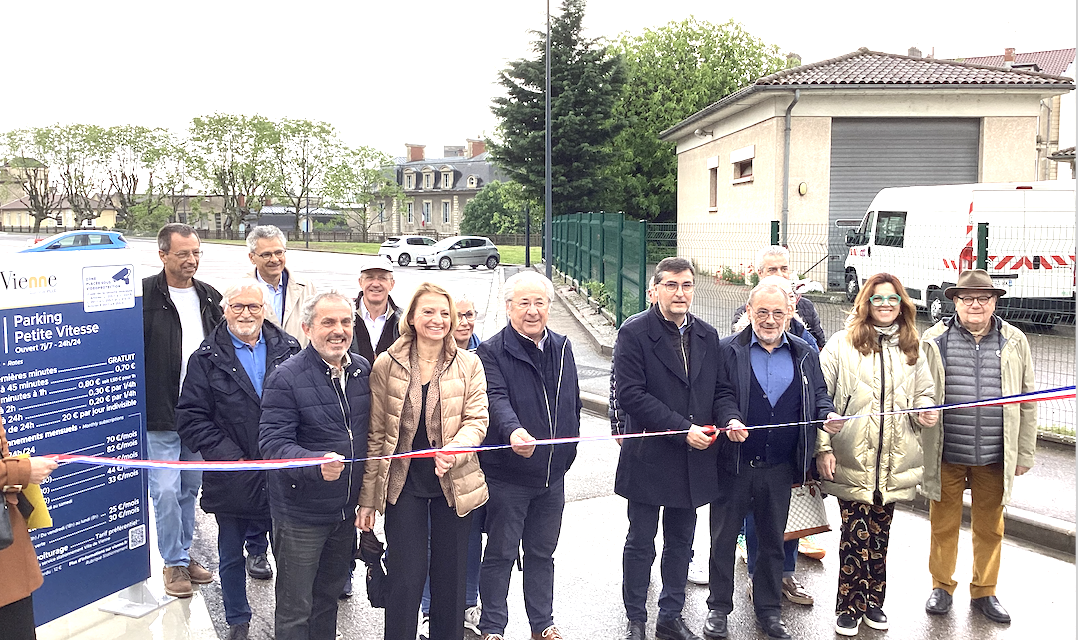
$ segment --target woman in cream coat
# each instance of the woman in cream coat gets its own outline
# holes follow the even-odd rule
[[[920,429],[936,425],[937,411],[882,416],[888,412],[933,406],[934,384],[920,345],[915,323],[916,310],[897,277],[881,272],[868,279],[856,299],[845,329],[828,341],[820,357],[823,374],[836,407],[843,415],[866,416],[849,421],[838,435],[817,434],[817,465],[825,492],[838,496],[842,521],[839,554],[841,563],[836,608],[836,633],[846,636],[856,635],[862,619],[873,629],[886,629],[889,623],[882,609],[886,590],[886,558],[890,528],[896,501],[913,499],[923,473],[923,455],[919,435]]]
[[[431,587],[430,640],[459,640],[463,626],[467,548],[472,510],[487,502],[487,487],[475,453],[453,454],[440,451],[432,456],[367,461],[356,526],[366,531],[374,527],[375,511],[385,513],[388,587],[384,637],[388,640],[415,640],[420,602],[428,567]],[[370,378],[372,404],[368,446],[368,458],[425,450],[440,450],[476,447],[483,443],[488,423],[486,381],[482,364],[475,354],[457,347],[453,334],[458,317],[450,294],[436,284],[420,284],[400,322],[400,338],[374,362]],[[428,537],[431,554],[427,562]]]

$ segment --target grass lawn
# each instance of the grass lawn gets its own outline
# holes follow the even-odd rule
[[[314,242],[310,242],[310,249],[319,251],[354,254],[376,255],[380,246],[378,243]],[[501,262],[507,264],[524,264],[524,246],[500,246],[499,250],[501,257]],[[245,245],[244,240],[206,240],[206,244],[220,244]],[[531,247],[532,264],[541,262],[542,251],[541,247]],[[295,249],[301,249],[305,246],[302,241],[293,241],[289,244]]]

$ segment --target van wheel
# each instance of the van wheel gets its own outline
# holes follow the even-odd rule
[[[848,302],[853,302],[856,298],[859,292],[859,285],[857,275],[855,271],[850,271],[846,273],[845,284],[845,291]]]
[[[410,255],[407,253],[401,253],[398,257],[397,262],[399,266],[405,267],[409,265],[411,261]]]
[[[941,290],[937,289],[929,292],[928,311],[932,323],[936,323],[945,319],[946,315],[946,300]]]

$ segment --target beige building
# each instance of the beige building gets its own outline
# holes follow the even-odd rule
[[[5,230],[33,230],[35,221],[28,196],[0,205],[0,222]],[[51,217],[43,218],[39,229],[43,232],[51,232],[63,229],[74,229],[79,227],[76,213],[67,200],[63,199],[56,206]],[[85,221],[81,228],[113,229],[116,224],[116,210],[106,205],[100,211],[100,215],[92,220]],[[96,210],[103,205],[98,201],[91,201],[90,206]]]
[[[884,187],[1031,180],[1038,179],[1041,154],[1036,143],[1045,115],[1041,103],[1074,90],[1073,79],[1017,68],[1004,68],[924,58],[914,49],[906,56],[861,50],[835,58],[792,68],[767,76],[711,105],[661,133],[661,139],[675,142],[678,159],[678,254],[694,259],[704,271],[753,263],[756,251],[767,242],[771,221],[780,221],[780,242],[791,247],[795,268],[831,288],[842,289],[846,231],[858,224],[873,196]],[[716,242],[717,230],[746,234],[745,242]]]

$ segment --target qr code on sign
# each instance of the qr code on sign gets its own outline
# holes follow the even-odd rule
[[[145,545],[146,543],[146,525],[140,523],[140,525],[133,527],[129,530],[129,549],[135,549]]]

